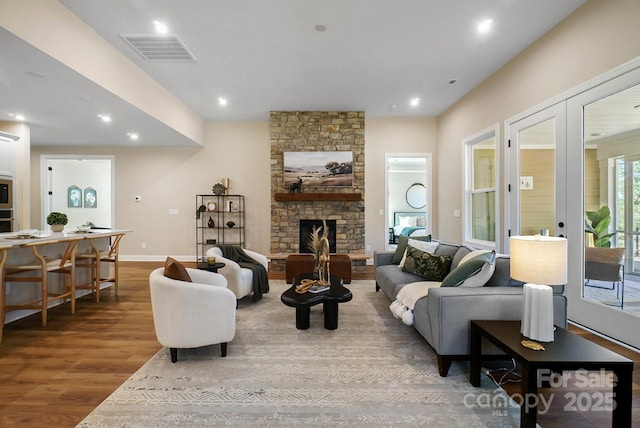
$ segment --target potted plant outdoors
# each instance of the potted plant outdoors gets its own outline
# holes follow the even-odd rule
[[[597,211],[587,211],[586,214],[588,221],[589,219],[590,225],[585,219],[585,232],[590,233],[594,235],[594,246],[601,248],[611,248],[611,239],[616,233],[608,233],[609,226],[611,221],[611,215],[608,206],[603,206]]]
[[[63,231],[64,227],[68,222],[68,218],[66,214],[58,212],[51,212],[46,219],[47,224],[51,226],[51,230],[54,232],[59,232]]]

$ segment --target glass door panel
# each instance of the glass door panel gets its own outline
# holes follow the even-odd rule
[[[618,92],[584,105],[584,191],[585,229],[584,282],[582,294],[585,299],[613,308],[630,311],[640,315],[640,307],[634,309],[629,297],[640,284],[636,275],[638,271],[638,242],[640,223],[640,114],[637,110],[640,103],[640,86],[636,86]],[[628,300],[625,309],[625,296]]]
[[[510,149],[510,203],[510,236],[525,235],[547,234],[551,236],[565,236],[566,218],[566,111],[565,104],[561,103],[529,116],[510,125],[509,133]]]
[[[632,179],[631,184],[632,200],[634,203],[632,204],[633,208],[631,211],[631,229],[627,234],[627,246],[630,250],[627,254],[627,260],[631,262],[627,264],[629,273],[640,275],[640,160],[635,160],[631,162]]]

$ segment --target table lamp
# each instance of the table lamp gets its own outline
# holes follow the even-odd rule
[[[526,283],[523,288],[523,298],[521,332],[524,336],[532,340],[546,342],[552,342],[554,338],[553,309],[553,291],[550,285],[563,285],[567,283],[567,242],[566,238],[543,236],[512,236],[510,240],[510,270],[512,278]]]

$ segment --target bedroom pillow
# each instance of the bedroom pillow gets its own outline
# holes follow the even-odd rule
[[[430,281],[441,281],[446,275],[449,270],[451,264],[452,258],[451,256],[441,256],[422,251],[410,246],[407,246],[407,256],[402,270],[405,272],[416,274]]]
[[[495,251],[491,252],[482,252],[470,258],[464,257],[456,268],[450,272],[442,282],[441,287],[455,287],[460,286],[468,280],[481,273],[484,275],[468,282],[465,287],[479,287],[484,285],[491,277],[495,268]],[[493,268],[489,267],[482,271],[485,265],[493,266]]]
[[[398,219],[398,224],[399,226],[408,227],[415,227],[417,223],[417,217],[413,216],[399,216]]]
[[[396,249],[392,258],[392,264],[399,264],[402,259],[404,255],[409,237],[405,235],[398,235],[398,243]],[[427,242],[431,241],[431,235],[427,235],[425,236],[413,237],[410,239],[414,239]]]
[[[164,271],[164,275],[169,278],[176,280],[188,282],[192,282],[192,281],[185,267],[179,262],[171,257],[167,257],[165,264]]]
[[[411,246],[422,251],[434,254],[439,244],[438,242],[426,241],[417,240],[410,237],[407,243],[407,247]],[[406,258],[407,252],[406,250],[399,264],[399,268],[403,268]]]

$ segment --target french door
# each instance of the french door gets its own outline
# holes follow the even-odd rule
[[[590,233],[585,233],[586,226],[576,223],[569,224],[568,234],[574,239],[570,242],[569,265],[579,268],[569,269],[569,286],[567,292],[569,303],[568,313],[571,320],[640,349],[640,301],[637,297],[639,270],[640,190],[640,83],[640,69],[636,69],[610,80],[567,100],[567,112],[570,162],[567,169],[568,175],[580,182],[570,184],[572,191],[568,194],[569,217],[584,219],[587,212],[606,207],[610,215],[610,224],[604,240],[605,248],[624,248],[620,274],[625,286],[619,281],[609,281],[602,289],[596,289],[585,275],[585,254],[594,243]]]
[[[566,236],[567,215],[566,194],[566,126],[565,103],[563,102],[518,120],[508,125],[509,152],[506,169],[509,173],[509,221],[506,241],[504,247],[508,249],[508,236],[546,234],[553,236]]]

